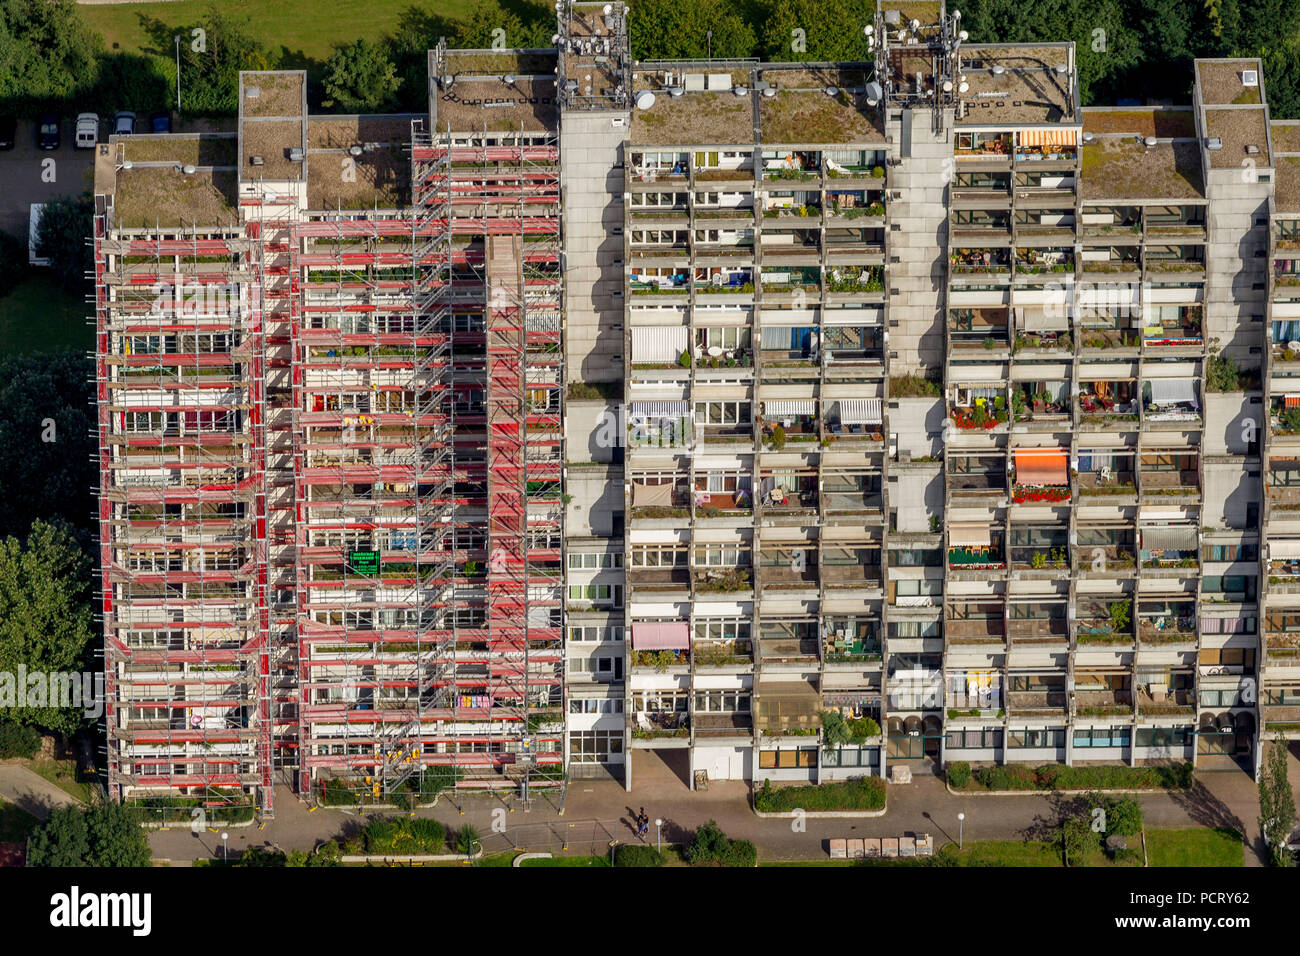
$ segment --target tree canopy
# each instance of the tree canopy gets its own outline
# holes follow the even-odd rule
[[[353,44],[337,48],[327,62],[324,87],[327,98],[322,105],[347,112],[364,113],[378,112],[394,105],[396,93],[402,82],[393,63],[382,46],[358,38]]]
[[[89,808],[64,807],[54,810],[48,819],[32,833],[28,848],[27,865],[35,867],[141,867],[150,865],[151,855],[147,839],[133,812],[120,804],[109,802]]]
[[[29,672],[83,672],[89,667],[88,651],[92,635],[93,614],[89,599],[91,569],[89,560],[67,529],[36,521],[24,543],[11,536],[0,543],[0,671],[16,674],[21,664]],[[16,707],[7,713],[12,719],[67,733],[75,732],[86,720],[81,710],[55,708],[47,705]]]

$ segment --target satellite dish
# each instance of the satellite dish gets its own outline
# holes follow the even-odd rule
[[[961,21],[961,12],[958,10],[954,10],[952,16],[955,21]]]
[[[503,76],[503,82],[508,85],[512,85],[515,83],[516,77],[510,74]]]
[[[774,88],[769,87],[762,90],[762,95],[766,98],[774,98],[777,92]]]
[[[671,96],[675,98],[681,97],[685,92],[683,88],[679,87],[674,87],[668,91]]]
[[[748,88],[742,84],[738,84],[733,89],[733,93],[738,97],[744,97],[748,95]]]
[[[1148,148],[1154,148],[1157,144],[1157,140],[1155,136],[1149,136],[1144,139],[1144,145]]]
[[[838,87],[832,86],[827,86],[824,91],[826,95],[833,97],[838,95],[839,91]]]
[[[951,93],[953,90],[953,83],[949,80],[945,80],[942,85],[943,92],[947,93]]]
[[[1068,70],[1068,66],[1065,64],[1058,64],[1053,68],[1057,74],[1065,74]]]
[[[1083,141],[1086,143],[1092,143],[1095,139],[1095,134],[1089,131],[1085,131],[1083,134]]]
[[[636,108],[644,110],[651,108],[656,101],[656,97],[653,92],[646,90],[637,94],[635,101]]]
[[[603,8],[603,12],[605,16],[609,16],[613,10],[612,4],[606,3]]]
[[[963,94],[969,91],[969,85],[966,81],[961,81],[958,86],[958,92]]]
[[[909,26],[912,32],[917,32],[921,25],[918,19],[912,19]]]
[[[872,81],[866,84],[865,93],[869,101],[873,103],[878,102],[882,98],[883,92],[881,85],[877,81]]]
[[[350,155],[357,157],[361,156],[363,152],[363,148],[358,145],[353,145],[349,150]]]
[[[120,167],[124,170],[131,170],[133,167],[133,163],[129,160],[124,160]]]
[[[552,44],[558,44],[561,39],[559,33],[554,34],[551,40]]]
[[[968,40],[969,36],[968,31],[963,30],[958,33],[958,37],[959,41],[964,42]]]
[[[182,174],[189,175],[193,175],[197,172],[197,167],[191,164],[187,164],[181,168]]]
[[[876,38],[873,36],[869,36],[867,39],[868,49],[874,49],[876,42]]]
[[[994,75],[1001,76],[1006,72],[1004,67],[1000,64],[996,64],[992,67],[991,71]]]
[[[874,32],[874,28],[871,24],[864,27],[864,35],[871,36]]]

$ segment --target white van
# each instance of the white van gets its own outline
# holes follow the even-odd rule
[[[97,141],[99,122],[98,114],[88,112],[77,115],[75,127],[75,147],[79,149],[93,149]]]

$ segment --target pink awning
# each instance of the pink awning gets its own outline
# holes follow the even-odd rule
[[[687,622],[635,623],[632,628],[632,647],[637,650],[684,650],[689,648],[689,626]]]

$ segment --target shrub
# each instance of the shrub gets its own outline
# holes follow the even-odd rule
[[[692,363],[691,353],[687,350],[683,350],[679,357],[678,362],[679,366],[683,368],[690,368]]]
[[[1033,770],[1025,765],[1011,765],[982,767],[974,771],[974,777],[982,786],[994,790],[1010,790],[1037,789],[1038,785],[1036,776]]]
[[[771,442],[774,449],[778,451],[784,449],[786,442],[786,432],[782,425],[777,425],[772,429]]]
[[[796,809],[811,810],[876,810],[884,808],[886,800],[886,785],[880,777],[861,777],[842,782],[834,783],[773,789],[767,780],[756,796],[755,803],[757,810],[764,812],[784,812]]]
[[[435,820],[416,818],[397,819],[380,817],[367,824],[362,834],[363,845],[366,853],[379,855],[388,854],[399,854],[422,855],[440,853],[446,846],[446,832],[443,826]]]
[[[747,867],[751,868],[757,866],[757,855],[756,846],[749,840],[733,840],[729,845],[723,855],[721,865],[728,867]]]
[[[35,756],[39,749],[41,740],[39,732],[33,727],[4,719],[0,724],[0,759],[17,758],[29,759]]]
[[[969,762],[963,761],[956,761],[948,766],[947,771],[947,777],[950,784],[954,787],[959,789],[965,787],[971,778],[971,767]]]
[[[743,840],[739,841],[730,841],[714,820],[710,820],[698,828],[694,838],[685,855],[687,860],[693,865],[712,865],[746,867],[756,866],[757,857],[756,848],[752,842]]]
[[[654,847],[636,844],[620,844],[615,850],[615,867],[658,867],[664,864],[664,858]]]

